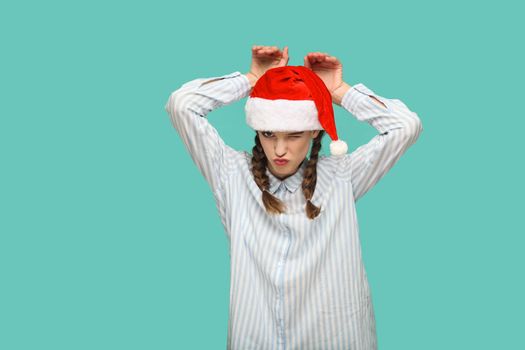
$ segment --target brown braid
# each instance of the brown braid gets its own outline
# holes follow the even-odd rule
[[[257,131],[256,130],[255,145],[252,150],[252,173],[256,183],[262,192],[262,199],[267,212],[274,214],[280,214],[284,212],[286,207],[284,203],[269,192],[269,179],[266,173],[267,163],[267,158],[261,145]]]
[[[317,179],[317,169],[318,155],[320,150],[322,146],[321,142],[325,132],[324,130],[320,130],[318,136],[313,140],[313,144],[311,149],[310,156],[304,175],[303,179],[302,186],[303,193],[307,203],[305,208],[307,217],[310,219],[313,219],[319,215],[320,211],[320,207],[316,207],[311,201],[315,190]]]
[[[268,191],[269,187],[269,179],[266,173],[267,165],[267,159],[259,139],[259,136],[256,130],[255,145],[252,150],[252,173],[256,183],[262,192],[262,201],[268,213],[275,214],[280,214],[284,212],[286,208],[286,204],[273,195]],[[321,129],[318,135],[313,142],[309,160],[306,168],[302,185],[303,192],[307,200],[306,209],[307,216],[311,219],[315,218],[319,214],[320,209],[313,205],[310,200],[315,190],[316,180],[316,169],[319,151],[321,147],[321,141],[325,131]]]

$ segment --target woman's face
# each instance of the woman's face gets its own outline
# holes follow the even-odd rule
[[[301,163],[306,157],[311,145],[312,139],[318,136],[320,130],[311,130],[310,131],[284,132],[257,131],[262,146],[265,154],[268,160],[268,167],[271,173],[277,177],[283,179],[295,173]],[[279,159],[287,161],[285,162],[278,162]]]

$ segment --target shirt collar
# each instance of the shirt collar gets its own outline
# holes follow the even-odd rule
[[[267,167],[266,169],[266,173],[269,179],[269,189],[270,193],[274,194],[277,190],[281,184],[291,193],[295,192],[303,180],[303,175],[307,165],[307,160],[305,159],[301,164],[298,169],[293,175],[289,176],[283,180],[281,180],[273,175]]]

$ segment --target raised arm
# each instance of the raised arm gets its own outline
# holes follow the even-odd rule
[[[334,103],[340,105],[354,115],[358,120],[367,122],[380,132],[366,144],[359,147],[353,152],[342,157],[344,171],[348,171],[352,182],[354,199],[356,201],[368,191],[389,171],[402,155],[418,138],[423,129],[421,121],[416,113],[412,112],[400,99],[389,99],[376,94],[362,83],[351,86],[343,81],[342,66],[341,62],[335,57],[322,52],[311,52],[306,55],[304,59],[305,66],[312,69],[323,81],[330,92]]]
[[[216,130],[209,122],[206,117],[208,113],[217,108],[234,102],[248,95],[251,88],[248,78],[239,72],[229,74],[217,77],[195,79],[184,84],[178,89],[171,93],[165,107],[173,124],[191,157],[215,194],[219,194],[222,184],[228,173],[229,160],[235,159],[237,151],[226,145]]]
[[[351,153],[344,155],[344,168],[351,173],[354,199],[356,201],[372,188],[395,164],[411,145],[415,143],[423,129],[421,121],[416,113],[411,111],[400,99],[389,99],[376,94],[362,83],[358,83],[347,90],[342,97],[341,106],[353,114],[358,120],[366,122],[373,126],[379,133],[367,143],[359,147]]]
[[[238,72],[216,77],[195,79],[184,84],[178,89],[171,93],[165,107],[175,128],[194,162],[210,186],[216,198],[220,198],[222,186],[230,171],[234,169],[236,156],[240,153],[226,145],[216,130],[208,121],[206,117],[208,113],[215,109],[232,103],[242,98],[247,97],[260,76],[268,69],[286,65],[288,61],[288,46],[282,51],[274,46],[253,46],[252,48],[252,60],[249,73],[243,74]]]

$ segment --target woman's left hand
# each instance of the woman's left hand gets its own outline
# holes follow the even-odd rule
[[[252,60],[250,70],[248,74],[251,73],[258,79],[268,70],[272,68],[282,67],[287,65],[289,60],[288,51],[288,46],[284,47],[283,52],[276,46],[255,46],[255,44],[252,48]]]
[[[304,66],[314,71],[323,81],[331,94],[338,88],[343,85],[342,64],[336,57],[328,55],[327,53],[315,52],[309,52],[304,58]]]

